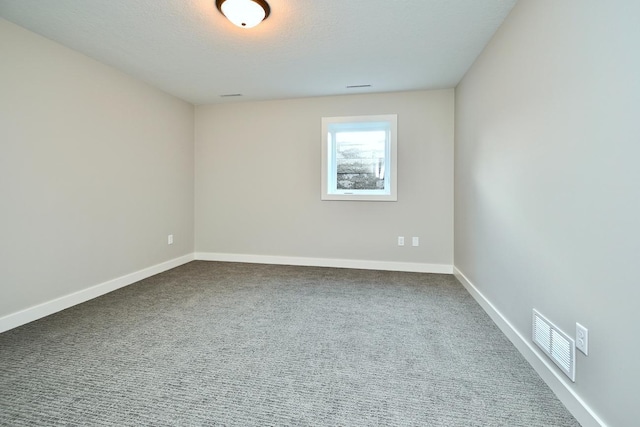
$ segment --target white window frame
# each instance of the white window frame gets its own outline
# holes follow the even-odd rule
[[[375,201],[397,201],[397,114],[384,115],[353,116],[339,117],[322,117],[322,187],[321,200]],[[336,146],[331,137],[338,130],[348,130],[350,126],[365,129],[370,128],[375,129],[384,127],[379,123],[384,123],[388,132],[385,147],[385,188],[380,190],[351,189],[347,190],[337,188]]]

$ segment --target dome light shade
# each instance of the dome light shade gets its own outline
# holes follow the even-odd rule
[[[236,26],[244,28],[253,28],[269,16],[270,12],[270,8],[267,2],[263,0],[216,0],[216,5],[220,12]]]

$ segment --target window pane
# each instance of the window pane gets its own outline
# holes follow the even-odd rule
[[[357,131],[355,132],[336,132],[336,179],[337,189],[347,190],[351,189],[378,190],[384,189],[386,131]]]

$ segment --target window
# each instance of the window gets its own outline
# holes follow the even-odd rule
[[[397,151],[396,147],[397,115],[380,115],[378,116],[326,117],[322,119],[322,200],[396,201],[397,175]]]

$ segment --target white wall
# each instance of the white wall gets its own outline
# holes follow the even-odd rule
[[[637,338],[640,316],[637,307],[640,296],[636,268],[640,259],[640,101],[640,2],[633,0],[606,2],[596,0],[521,0],[456,90],[455,207],[455,265],[525,338],[531,335],[531,310],[535,307],[573,337],[576,320],[589,328],[591,341],[589,357],[578,353],[576,382],[569,387],[610,426],[639,425],[640,342]]]
[[[193,106],[139,82],[117,71],[8,22],[0,19],[0,222],[0,319],[19,311],[193,252]],[[172,232],[176,243],[168,247],[166,236]]]
[[[201,106],[196,108],[196,251],[200,253],[233,254],[429,264],[451,266],[453,254],[453,100],[454,90],[431,91],[317,98]],[[347,116],[369,114],[398,114],[398,202],[321,201],[321,117],[326,116]],[[400,234],[407,238],[408,246],[397,247],[397,238]],[[410,243],[411,236],[419,236],[422,244],[415,249]]]

